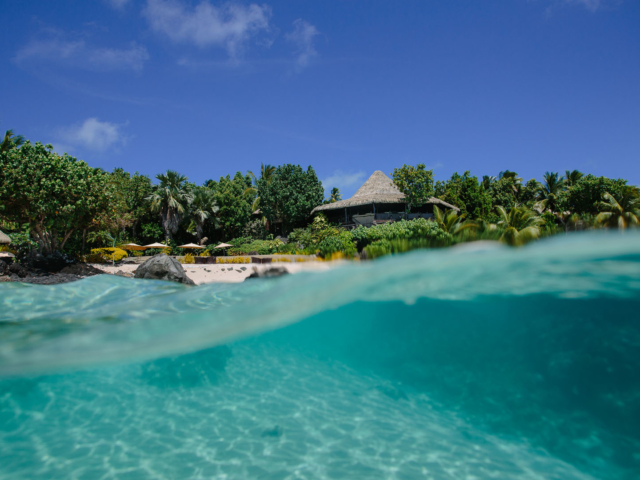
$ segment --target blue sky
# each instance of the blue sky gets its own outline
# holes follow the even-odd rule
[[[424,163],[434,170],[437,179],[447,178],[455,171],[494,175],[511,168],[527,179],[552,171],[573,169],[640,182],[640,2],[633,0],[536,0],[270,1],[266,3],[169,0],[30,0],[4,6],[0,47],[1,129],[9,128],[108,170],[118,166],[151,175],[175,168],[197,183],[236,171],[259,170],[261,163],[313,165],[327,189],[337,185],[347,197],[376,169],[389,174],[397,165]]]

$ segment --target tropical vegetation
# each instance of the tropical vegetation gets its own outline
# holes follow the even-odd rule
[[[208,247],[207,254],[218,253],[212,248],[221,241],[233,245],[225,252],[230,255],[269,254],[317,254],[326,258],[360,256],[370,258],[417,248],[445,246],[460,242],[487,239],[518,246],[541,237],[570,231],[597,228],[628,229],[640,225],[640,191],[625,180],[599,177],[578,171],[546,172],[541,179],[524,181],[516,172],[506,170],[494,175],[474,176],[468,171],[435,182],[433,171],[422,165],[397,167],[391,175],[396,186],[407,195],[407,211],[425,205],[433,196],[458,207],[459,211],[434,207],[432,221],[422,218],[348,230],[330,223],[324,215],[311,215],[315,206],[342,200],[338,188],[325,190],[312,167],[303,168],[296,164],[262,165],[258,174],[238,172],[196,185],[178,171],[170,170],[156,175],[154,180],[137,172],[130,174],[122,169],[106,172],[69,156],[55,153],[51,145],[30,142],[8,130],[2,140],[0,150],[0,227],[13,238],[12,248],[23,255],[35,248],[45,254],[60,251],[81,256],[105,255],[104,249],[130,242],[142,244],[164,241],[174,254],[185,255],[176,245],[195,242]]]

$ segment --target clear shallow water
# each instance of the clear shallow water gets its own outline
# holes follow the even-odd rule
[[[194,287],[98,276],[78,283],[50,287],[0,283],[0,414],[0,478],[414,478],[631,479],[640,476],[640,235],[588,235],[554,239],[517,251],[492,247],[416,253],[317,274],[301,274],[275,280]]]

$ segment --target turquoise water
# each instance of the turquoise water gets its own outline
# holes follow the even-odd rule
[[[193,287],[104,276],[58,286],[0,284],[0,479],[246,479],[637,479],[640,472],[640,235],[589,234],[556,238],[517,250],[485,245],[420,252],[313,273],[227,285]]]

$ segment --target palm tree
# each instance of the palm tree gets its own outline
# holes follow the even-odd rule
[[[341,200],[341,194],[338,188],[337,187],[333,187],[331,191],[330,195],[326,203],[334,203]]]
[[[523,181],[522,177],[518,177],[518,173],[511,171],[508,170],[499,172],[498,180],[507,179],[511,179],[513,182],[513,191],[517,198]]]
[[[565,173],[565,182],[568,187],[574,186],[584,175],[583,173],[579,171],[574,169],[573,171],[566,170]]]
[[[481,182],[480,183],[481,188],[486,191],[490,189],[497,180],[497,177],[493,176],[484,175]]]
[[[3,153],[15,148],[19,148],[25,143],[26,139],[21,135],[15,135],[11,129],[6,131],[3,141],[0,144],[0,153]]]
[[[260,208],[260,198],[258,195],[258,182],[259,180],[252,171],[248,171],[248,173],[252,178],[252,185],[246,188],[244,194],[252,198],[254,198],[252,204],[252,211],[255,212]],[[269,185],[273,179],[274,174],[276,170],[276,167],[268,164],[261,164],[260,180],[264,180]],[[263,215],[262,220],[266,225],[267,219]]]
[[[497,225],[503,229],[500,240],[512,245],[520,245],[530,240],[538,238],[540,233],[539,227],[544,223],[544,220],[538,216],[532,211],[524,207],[518,206],[513,207],[508,213],[502,206],[497,206],[496,209],[501,218]]]
[[[190,205],[190,213],[192,220],[192,222],[195,227],[198,243],[201,243],[204,233],[203,229],[205,224],[213,215],[219,211],[219,207],[217,206],[213,197],[213,193],[208,188],[197,188],[193,195],[193,199]]]
[[[603,194],[604,201],[599,202],[598,208],[603,211],[596,216],[596,225],[624,229],[631,226],[637,227],[640,223],[640,191],[637,187],[629,186],[625,186],[620,194],[617,198],[607,192]]]
[[[452,209],[449,210],[445,213],[436,206],[434,204],[434,217],[436,222],[444,231],[453,235],[457,235],[463,231],[477,228],[477,225],[473,222],[469,221],[465,221],[466,214],[458,215],[456,211]]]
[[[543,177],[543,183],[541,183],[538,192],[538,197],[539,201],[536,205],[536,209],[543,213],[547,209],[553,213],[556,209],[559,194],[564,190],[565,182],[564,177],[559,178],[559,174],[557,173],[546,172]]]
[[[155,177],[161,182],[154,189],[153,193],[145,199],[151,202],[151,210],[154,212],[159,212],[161,216],[163,229],[167,240],[173,239],[173,235],[177,233],[180,224],[183,218],[186,208],[193,201],[193,196],[187,183],[187,177],[169,169],[165,174],[159,174]]]

